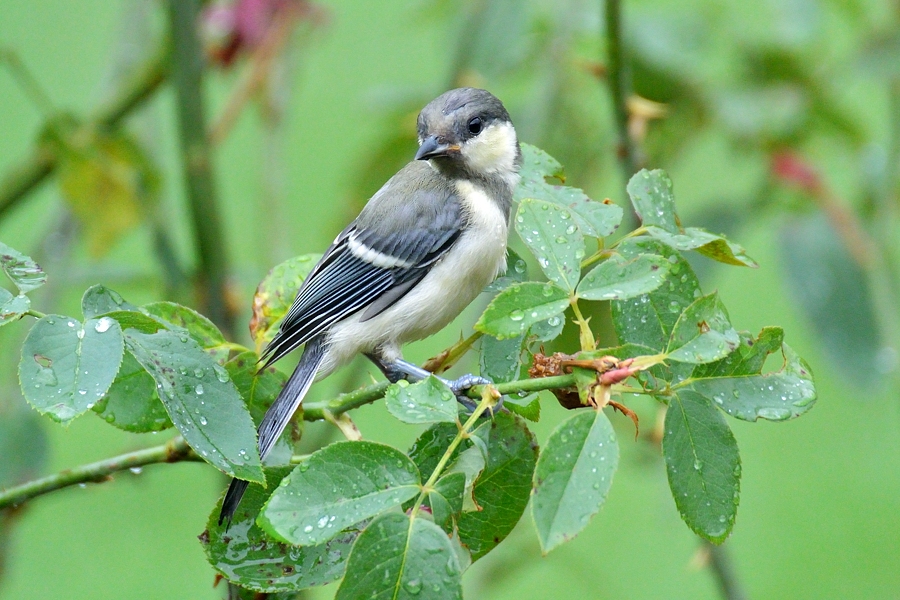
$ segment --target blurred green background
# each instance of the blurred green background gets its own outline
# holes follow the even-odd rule
[[[739,578],[751,598],[900,598],[900,422],[897,375],[900,130],[900,6],[895,2],[839,0],[686,1],[638,0],[623,3],[624,39],[633,86],[631,129],[640,165],[668,170],[674,182],[682,221],[728,234],[745,246],[762,268],[740,269],[694,261],[706,290],[718,289],[738,330],[781,324],[792,347],[809,361],[817,377],[819,405],[796,422],[751,424],[731,421],[743,459],[742,498],[734,533],[727,543]],[[214,172],[224,226],[240,340],[245,342],[253,288],[271,266],[296,254],[321,251],[387,177],[415,152],[414,118],[418,108],[447,88],[463,83],[487,87],[506,102],[522,140],[542,147],[566,164],[569,183],[626,205],[607,77],[604,3],[574,0],[356,1],[324,0],[300,20],[259,94],[251,98],[214,152]],[[114,482],[57,492],[34,500],[0,525],[0,598],[222,598],[197,538],[226,479],[202,464],[184,463],[117,475]],[[659,452],[644,441],[631,442],[631,421],[617,417],[623,459],[606,505],[584,534],[543,558],[527,514],[511,537],[464,576],[468,598],[718,598],[718,592],[694,537],[675,511]],[[0,47],[14,51],[57,109],[89,118],[160,45],[167,25],[164,5],[149,0],[0,2]],[[169,297],[147,219],[97,254],[53,177],[0,215],[0,240],[38,259],[52,282],[34,298],[42,312],[78,315],[81,292],[101,282],[136,303]],[[64,429],[29,411],[15,381],[19,350],[29,319],[0,329],[0,451],[33,455],[33,477],[162,442],[173,433],[128,435],[87,414]],[[179,155],[174,92],[165,86],[126,122],[160,176],[159,219],[184,270],[196,265]],[[0,71],[0,176],[29,157],[48,116],[7,69]],[[215,122],[252,67],[252,44],[228,66],[212,66],[207,74],[207,117]],[[406,447],[419,432],[399,424],[376,403],[353,414],[364,437]],[[420,362],[469,332],[480,307],[474,306],[441,334],[407,348],[407,358]],[[324,399],[348,383],[363,384],[368,366],[360,362],[313,388],[311,399]],[[543,439],[564,412],[549,395],[535,433]],[[652,429],[655,407],[636,401],[645,429]],[[310,598],[331,598],[334,586],[311,592]],[[204,39],[222,45],[213,26]],[[12,447],[10,428],[26,441]]]

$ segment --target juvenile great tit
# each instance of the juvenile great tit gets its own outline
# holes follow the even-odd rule
[[[323,378],[361,352],[375,363],[390,381],[423,379],[431,373],[401,359],[401,344],[422,339],[442,329],[505,269],[509,214],[522,156],[514,128],[503,104],[486,90],[461,88],[446,92],[425,106],[416,120],[419,148],[413,159],[377,191],[358,216],[339,235],[307,276],[277,334],[262,354],[264,368],[305,343],[305,349],[297,367],[258,427],[259,455],[265,459],[314,381]],[[249,483],[234,479],[226,494],[218,520],[230,522]],[[458,397],[473,385],[487,381],[469,374],[454,381],[445,381]]]

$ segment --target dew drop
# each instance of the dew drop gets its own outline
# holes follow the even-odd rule
[[[111,326],[113,322],[112,318],[107,317],[103,317],[95,323],[94,328],[97,333],[103,333],[107,331]]]
[[[214,364],[213,367],[216,374],[217,378],[220,382],[225,383],[229,381],[230,377],[228,373],[224,368],[217,364]]]

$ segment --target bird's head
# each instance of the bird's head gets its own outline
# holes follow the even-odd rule
[[[514,186],[516,181],[521,155],[516,133],[508,113],[500,100],[485,90],[473,88],[459,88],[444,93],[422,109],[417,122],[419,149],[415,156],[416,160],[428,160],[441,171],[461,172],[480,177],[500,177]]]

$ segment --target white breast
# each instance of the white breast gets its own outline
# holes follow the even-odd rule
[[[413,289],[390,308],[368,321],[359,322],[360,313],[333,327],[329,335],[330,348],[326,360],[320,369],[319,377],[323,377],[361,352],[369,352],[381,346],[389,359],[393,353],[399,358],[401,344],[426,337],[440,330],[456,317],[505,267],[508,226],[506,217],[497,204],[488,197],[484,190],[467,181],[456,181],[456,187],[468,219],[468,227],[450,250]]]

